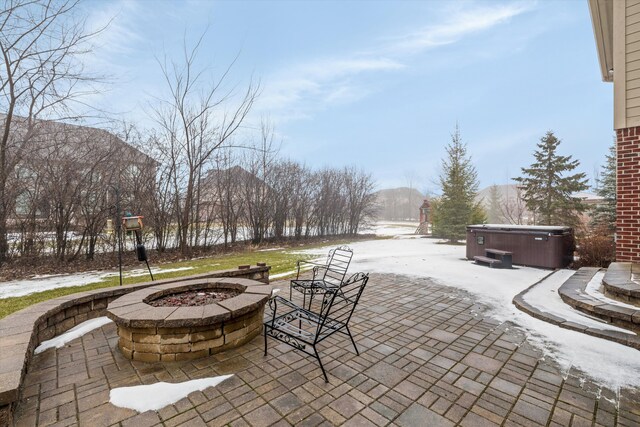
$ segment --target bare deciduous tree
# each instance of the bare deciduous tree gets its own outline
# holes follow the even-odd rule
[[[500,210],[502,215],[507,222],[511,224],[522,225],[528,224],[529,218],[529,212],[526,206],[526,204],[522,196],[522,191],[517,185],[513,193],[508,190],[503,200],[501,200]]]
[[[17,195],[11,182],[11,177],[15,175],[15,169],[26,153],[30,153],[29,142],[38,132],[39,119],[51,117],[71,118],[71,104],[87,91],[86,83],[92,79],[84,73],[80,59],[89,49],[88,41],[95,33],[86,32],[83,21],[75,18],[78,0],[61,1],[33,0],[4,0],[0,13],[0,109],[4,114],[0,116],[0,263],[6,260],[8,252],[7,237],[7,219]]]
[[[357,234],[361,226],[365,224],[366,220],[372,217],[375,213],[375,200],[374,189],[375,185],[371,175],[359,170],[354,167],[344,169],[344,178],[347,201],[348,227],[348,234],[353,235]]]
[[[186,254],[190,251],[191,245],[197,244],[198,233],[200,186],[207,164],[213,161],[213,155],[237,130],[251,109],[257,96],[259,88],[253,81],[249,83],[243,93],[238,104],[229,110],[224,109],[233,95],[233,90],[224,90],[223,85],[229,77],[233,61],[217,80],[197,68],[196,61],[204,35],[203,34],[193,48],[188,48],[185,43],[183,50],[183,58],[179,61],[170,61],[166,58],[159,63],[168,92],[167,98],[157,98],[158,104],[151,109],[153,117],[159,127],[158,140],[160,146],[161,162],[169,165],[167,170],[173,190],[176,215],[178,244],[181,251]]]
[[[259,243],[266,237],[273,218],[271,214],[273,207],[273,190],[268,186],[272,179],[273,168],[276,160],[277,150],[275,146],[273,126],[267,121],[263,120],[260,126],[259,140],[245,158],[248,174],[244,175],[245,178],[242,187],[245,203],[245,217],[247,224],[251,231],[251,238],[254,243]]]

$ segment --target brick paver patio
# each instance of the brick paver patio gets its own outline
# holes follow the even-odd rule
[[[347,337],[332,338],[319,347],[331,382],[326,385],[317,362],[271,340],[268,357],[263,356],[263,338],[258,337],[243,347],[197,361],[149,364],[127,360],[118,350],[115,325],[109,324],[58,350],[48,350],[34,357],[25,382],[26,386],[16,416],[16,425],[116,425],[140,427],[150,425],[314,426],[318,425],[383,426],[492,426],[496,425],[589,426],[640,426],[640,390],[601,390],[579,371],[562,372],[547,358],[525,341],[524,335],[508,324],[500,324],[482,315],[482,309],[469,294],[422,279],[391,275],[372,275],[351,325],[362,355],[356,356]],[[197,392],[157,412],[138,413],[108,404],[110,388],[153,383],[160,381],[175,382],[231,373],[236,375],[216,387]]]

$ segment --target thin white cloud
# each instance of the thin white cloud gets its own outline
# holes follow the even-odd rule
[[[508,21],[512,18],[521,14],[531,9],[533,3],[517,3],[513,4],[506,4],[488,7],[486,6],[460,10],[455,13],[443,23],[428,26],[420,30],[391,39],[378,50],[378,52],[397,55],[415,54],[427,49],[433,48],[454,43],[471,34],[486,30]]]
[[[270,110],[282,110],[300,103],[309,101],[324,104],[342,103],[351,100],[360,99],[362,91],[357,90],[353,78],[365,72],[386,71],[401,69],[404,65],[396,61],[385,58],[356,58],[352,59],[324,59],[312,61],[288,68],[286,72],[279,73],[273,78],[265,80],[265,89],[259,101],[263,109]],[[306,117],[306,114],[297,113],[289,116],[289,118]]]
[[[322,60],[309,63],[301,67],[301,71],[305,72],[317,78],[325,79],[342,77],[346,75],[352,75],[368,71],[375,71],[394,70],[403,68],[403,65],[396,61],[386,58],[366,58],[346,59],[341,59]]]
[[[339,57],[311,60],[304,63],[287,66],[284,70],[275,73],[264,80],[265,89],[259,102],[260,110],[269,111],[277,121],[283,121],[309,117],[314,112],[334,105],[358,101],[375,90],[364,83],[362,77],[374,73],[399,71],[407,67],[407,63],[411,57],[426,50],[455,43],[470,35],[495,27],[531,9],[534,3],[511,3],[488,6],[484,5],[472,7],[465,5],[449,12],[443,21],[413,32],[396,37],[386,39],[374,47],[364,51],[356,52]]]
[[[133,54],[139,51],[141,45],[145,40],[138,30],[138,21],[142,12],[137,3],[129,0],[116,1],[93,4],[89,12],[86,24],[88,32],[98,32],[97,36],[92,39],[93,48],[90,65],[101,69],[106,66],[113,67],[119,64],[124,68],[122,61],[118,61],[119,57]]]

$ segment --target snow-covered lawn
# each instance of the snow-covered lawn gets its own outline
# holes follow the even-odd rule
[[[441,244],[433,239],[404,236],[394,239],[354,242],[348,245],[354,250],[354,256],[350,269],[351,274],[356,271],[399,274],[430,278],[440,284],[465,290],[474,295],[474,299],[486,305],[489,309],[485,314],[503,322],[510,321],[527,333],[529,341],[543,350],[545,355],[556,360],[566,372],[572,367],[579,369],[603,385],[615,390],[619,387],[640,387],[640,352],[630,347],[555,326],[534,318],[519,310],[512,303],[513,297],[552,273],[552,271],[518,266],[511,270],[492,269],[477,265],[465,258],[465,246]],[[320,256],[327,253],[330,247],[326,247],[303,252]],[[548,291],[549,301],[558,296]],[[543,296],[537,303],[546,304]],[[585,321],[598,322],[585,316]]]
[[[379,221],[362,230],[361,233],[373,233],[379,236],[387,236],[410,235],[414,234],[419,224],[418,222],[406,221]]]
[[[103,281],[108,278],[115,277],[120,273],[116,272],[91,272],[72,274],[48,275],[36,276],[32,279],[19,280],[4,282],[0,282],[0,299],[12,297],[18,297],[28,295],[34,293],[65,287],[73,287],[82,286]],[[189,270],[194,267],[163,268],[153,267],[150,270],[155,274]],[[148,275],[149,273],[147,269],[135,269],[123,272],[123,277],[136,277]]]

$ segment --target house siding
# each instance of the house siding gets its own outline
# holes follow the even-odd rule
[[[624,61],[625,89],[625,105],[624,110],[625,114],[623,127],[632,127],[640,125],[640,0],[626,0],[624,11],[625,17],[624,43],[625,47],[624,52],[625,57]]]

